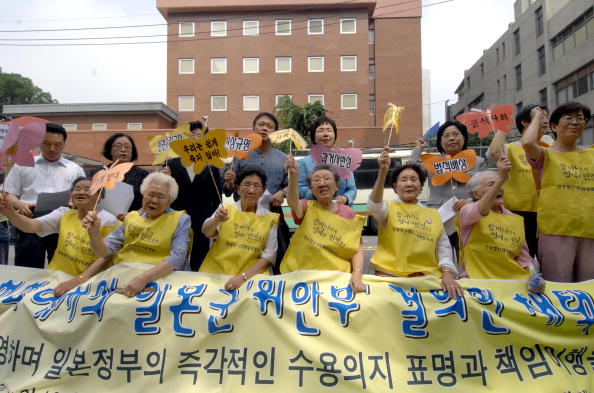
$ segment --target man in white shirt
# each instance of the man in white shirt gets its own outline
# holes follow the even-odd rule
[[[4,188],[8,195],[9,200],[20,213],[29,217],[39,217],[48,213],[35,210],[38,194],[43,192],[50,193],[65,191],[70,189],[74,180],[81,176],[85,176],[83,169],[78,165],[62,157],[62,154],[67,136],[65,129],[60,125],[52,123],[47,123],[45,136],[40,148],[41,156],[36,159],[34,167],[26,167],[15,165],[7,177]],[[47,260],[51,260],[57,244],[57,233],[41,238],[35,234],[30,234],[17,230],[17,240],[15,246],[15,265],[39,268],[44,268],[47,253]]]

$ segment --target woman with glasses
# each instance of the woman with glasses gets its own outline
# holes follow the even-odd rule
[[[583,134],[591,115],[590,108],[577,102],[568,102],[557,107],[550,116],[549,123],[557,138],[556,142],[550,147],[545,149],[537,144],[539,129],[545,117],[543,110],[537,107],[532,110],[532,120],[522,137],[522,143],[530,165],[538,170],[541,184],[537,207],[537,218],[539,234],[538,257],[545,279],[560,282],[578,282],[594,278],[594,200],[594,146],[585,147],[578,145],[578,141]]]
[[[109,137],[105,142],[102,154],[106,159],[110,161],[109,166],[117,160],[118,164],[137,161],[138,156],[137,149],[133,139],[129,135],[122,133],[116,133]],[[140,191],[140,187],[144,179],[150,172],[135,165],[125,174],[123,182],[133,186],[134,198],[128,211],[139,210],[142,204],[142,195]],[[102,166],[89,171],[89,176],[93,177],[94,174],[103,169]],[[117,217],[122,221],[123,215]]]
[[[217,239],[210,249],[199,270],[201,272],[233,275],[225,284],[225,289],[230,290],[237,289],[254,275],[266,272],[271,274],[271,266],[276,261],[277,243],[277,228],[279,220],[279,214],[273,213],[257,203],[266,188],[267,176],[263,169],[257,166],[250,165],[243,168],[236,178],[236,189],[240,199],[234,203],[219,207],[212,216],[205,221],[202,226],[202,232],[211,239]]]

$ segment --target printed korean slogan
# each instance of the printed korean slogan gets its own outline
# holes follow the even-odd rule
[[[255,276],[235,292],[222,289],[228,276],[185,272],[176,272],[149,285],[152,290],[131,298],[115,293],[148,265],[123,264],[103,272],[58,300],[51,289],[69,276],[61,272],[6,266],[0,266],[0,386],[7,392],[95,392],[107,390],[111,393],[200,391],[205,392],[482,392],[592,392],[594,388],[594,341],[592,337],[594,320],[593,281],[574,284],[548,283],[544,295],[528,294],[523,281],[489,280],[460,280],[466,295],[456,300],[447,300],[435,277],[395,278],[364,276],[369,292],[353,295],[348,285],[350,275],[337,272],[299,272],[278,276]]]

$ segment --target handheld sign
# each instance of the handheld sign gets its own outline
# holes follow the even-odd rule
[[[305,140],[298,132],[293,129],[289,128],[290,129],[284,129],[273,132],[268,135],[272,143],[280,143],[286,140],[291,140],[297,149],[302,149],[306,148],[307,144]]]
[[[40,146],[45,135],[45,125],[41,122],[31,122],[22,127],[16,122],[11,122],[8,127],[2,146],[0,150],[1,158],[1,164],[5,166],[9,157],[17,164],[22,166],[33,167],[35,164],[34,157],[31,151]]]
[[[193,166],[194,173],[199,173],[208,165],[212,165],[221,168],[225,165],[221,158],[227,157],[227,151],[224,146],[226,141],[226,131],[223,129],[217,129],[207,133],[205,136],[199,137],[192,136],[188,138],[177,140],[170,142],[170,146],[173,151],[180,156],[183,166]]]
[[[248,157],[250,152],[256,149],[261,145],[262,141],[262,137],[258,134],[251,133],[243,136],[244,137],[236,136],[227,136],[226,141],[224,146],[227,151],[228,155],[238,158],[239,160],[243,160]]]
[[[464,113],[457,116],[456,119],[468,127],[468,132],[473,133],[478,133],[479,138],[483,138],[489,135],[492,130],[499,130],[506,133],[512,132],[508,127],[514,125],[514,110],[512,105],[504,105],[496,106],[492,105],[486,110],[481,110],[473,108],[471,112]]]
[[[354,148],[329,148],[325,146],[316,144],[312,146],[311,151],[312,158],[318,163],[328,165],[334,167],[341,178],[348,178],[352,172],[358,168],[362,161],[362,153],[360,149]]]
[[[390,138],[391,140],[392,131],[396,130],[396,135],[400,134],[399,133],[399,122],[401,118],[402,113],[406,107],[398,107],[391,103],[388,103],[388,107],[384,115],[384,120],[383,125],[382,132],[385,132],[390,127],[390,133],[388,139],[387,145],[389,146]]]
[[[92,183],[90,190],[91,195],[95,194],[99,190],[104,187],[108,189],[113,189],[116,183],[123,181],[126,173],[131,169],[134,164],[130,162],[128,163],[117,164],[117,161],[109,168],[104,169],[98,172],[93,176]]]
[[[422,154],[421,159],[422,163],[427,170],[434,175],[432,178],[432,184],[435,186],[440,186],[444,184],[452,178],[461,183],[466,183],[471,177],[467,172],[472,169],[476,161],[476,152],[470,148],[462,151],[454,156],[441,157],[433,154]]]
[[[170,144],[172,141],[190,137],[191,135],[189,128],[190,126],[188,122],[167,133],[160,135],[149,137],[149,145],[150,149],[155,155],[152,165],[156,165],[164,162],[169,158],[175,158],[179,156],[170,148]]]

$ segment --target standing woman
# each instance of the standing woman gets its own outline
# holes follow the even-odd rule
[[[453,260],[451,248],[439,214],[436,209],[424,207],[419,201],[418,197],[427,178],[426,170],[417,164],[406,164],[396,168],[392,177],[392,185],[398,197],[393,202],[383,202],[383,195],[385,180],[390,166],[389,147],[385,147],[378,161],[379,173],[368,201],[368,208],[379,224],[378,247],[371,260],[378,276],[397,276],[412,277],[430,274],[440,277],[442,288],[452,299],[463,295],[462,289],[455,280],[458,272]]]
[[[532,121],[523,135],[522,142],[530,164],[539,171],[541,182],[541,189],[538,200],[537,217],[539,233],[538,257],[545,280],[562,282],[578,282],[594,278],[594,201],[594,146],[583,147],[577,144],[584,131],[592,113],[588,107],[576,102],[568,102],[557,107],[550,116],[549,122],[552,129],[556,134],[558,140],[550,147],[545,149],[537,144],[539,127],[545,116],[541,108],[534,108]]]
[[[122,133],[116,133],[109,137],[105,142],[102,154],[109,162],[108,167],[118,160],[118,164],[137,161],[138,155],[137,149],[133,139],[129,135]],[[125,174],[123,182],[133,186],[134,198],[128,211],[132,211],[140,209],[142,205],[142,195],[140,189],[142,182],[149,172],[135,165]],[[97,167],[89,172],[89,176],[93,177],[94,174],[103,169],[102,167]],[[123,217],[118,216],[119,219],[123,219]]]
[[[337,127],[335,121],[325,116],[320,116],[315,121],[311,127],[310,132],[310,136],[311,140],[314,145],[322,145],[331,148],[335,147],[337,136]],[[311,200],[315,199],[307,182],[307,178],[311,173],[313,169],[317,164],[310,155],[299,160],[299,197],[303,199]],[[339,182],[336,198],[336,202],[340,204],[345,204],[352,207],[357,193],[354,177],[352,171],[347,179],[341,178]]]
[[[315,167],[308,178],[308,182],[315,200],[299,200],[298,183],[299,168],[293,156],[287,156],[284,167],[289,174],[289,181],[287,199],[295,221],[300,226],[292,238],[289,247],[280,267],[281,274],[299,270],[333,270],[345,272],[351,272],[351,286],[355,292],[360,292],[365,290],[362,280],[363,266],[364,261],[361,246],[361,233],[365,218],[355,214],[350,207],[336,202],[334,198],[338,187],[339,177],[335,170],[330,166],[321,164]]]

